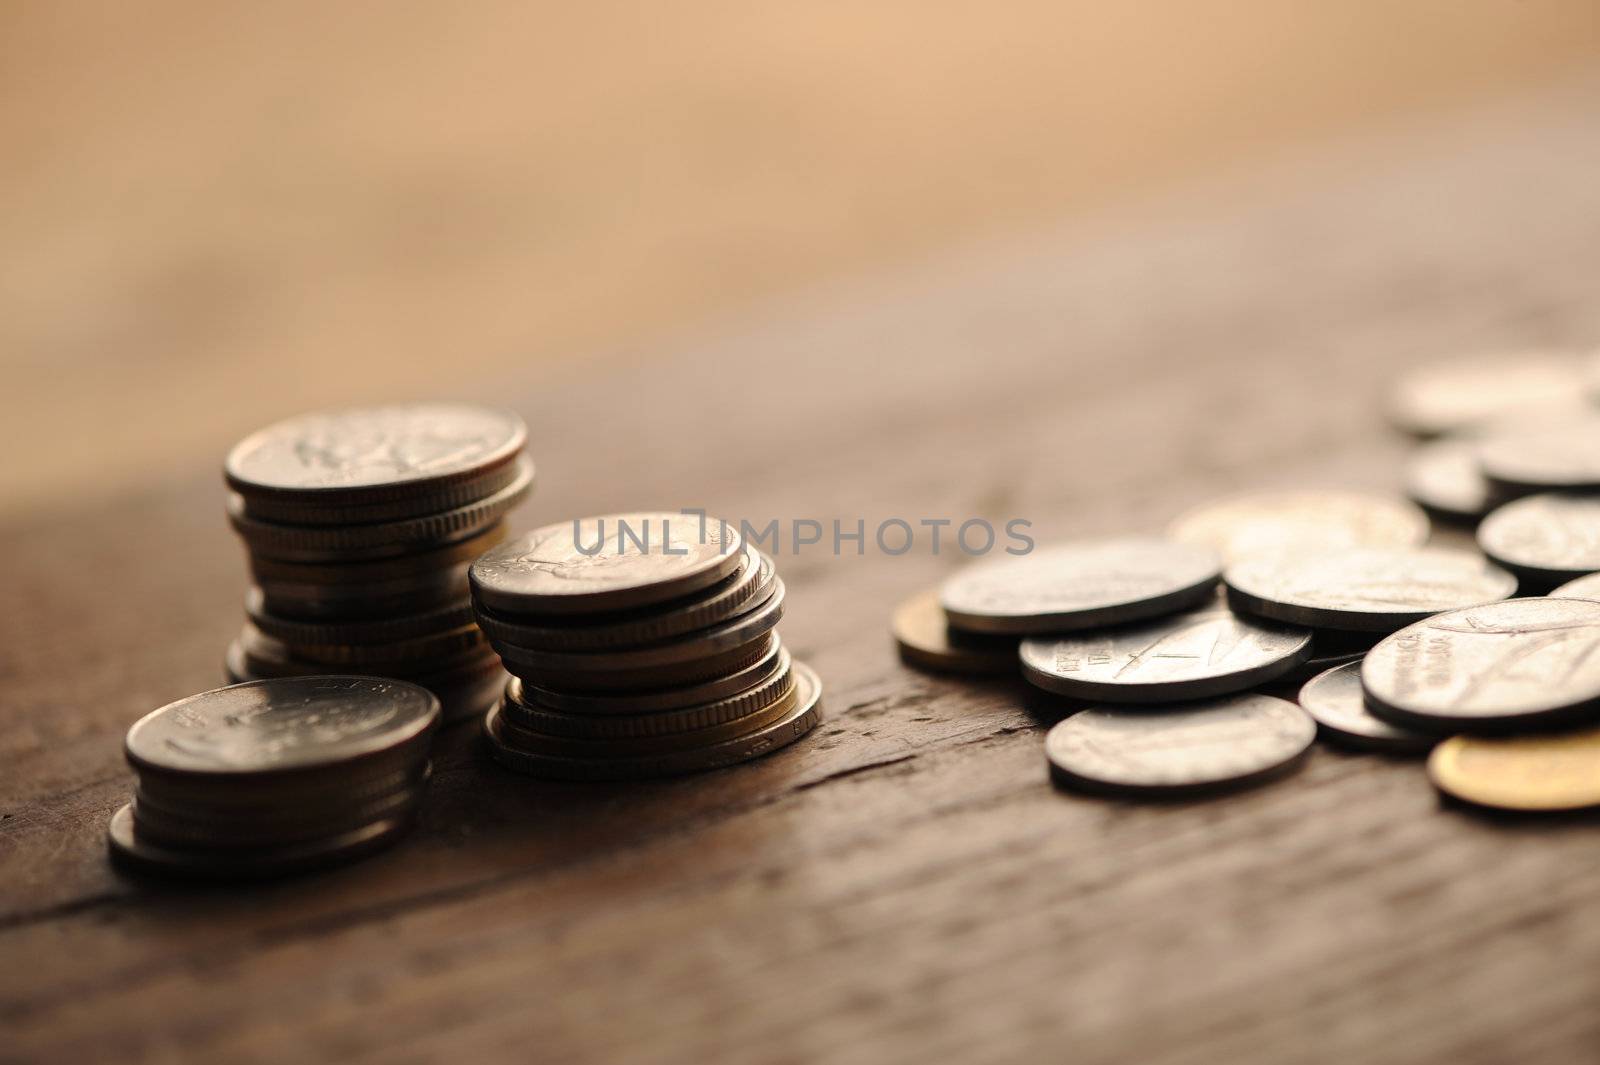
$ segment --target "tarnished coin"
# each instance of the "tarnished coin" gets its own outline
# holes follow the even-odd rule
[[[1309,654],[1312,638],[1308,631],[1240,618],[1224,607],[1208,608],[1120,627],[1059,638],[1033,638],[1022,641],[1020,652],[1023,676],[1039,688],[1072,697],[1117,702],[1169,702],[1207,697],[1243,690],[1285,674]]]
[[[1412,370],[1395,382],[1388,405],[1390,418],[1400,429],[1421,436],[1434,436],[1476,426],[1498,418],[1534,410],[1579,409],[1588,402],[1584,364],[1575,354],[1557,351],[1519,351],[1500,354],[1471,356],[1432,364]]]
[[[1600,573],[1592,573],[1561,585],[1548,593],[1551,598],[1575,598],[1600,600]]]
[[[1436,747],[1428,763],[1429,776],[1437,788],[1454,798],[1478,805],[1512,811],[1568,811],[1600,806],[1600,728],[1578,732],[1495,738],[1457,735]]]
[[[1213,595],[1221,563],[1211,550],[1157,539],[1129,538],[1070,542],[1017,557],[983,562],[950,577],[941,588],[941,603],[951,627],[978,632],[1021,635],[1083,630],[1168,614],[1205,602]]]
[[[1223,575],[1232,607],[1258,617],[1311,627],[1355,631],[1391,632],[1435,613],[1505,599],[1517,591],[1517,579],[1471,552],[1436,548],[1360,548],[1311,553],[1282,553],[1259,555],[1231,564]]]
[[[1263,553],[1294,551],[1306,553],[1356,547],[1409,547],[1425,543],[1430,529],[1427,517],[1417,506],[1401,500],[1344,490],[1290,490],[1239,496],[1199,506],[1179,518],[1171,527],[1170,535],[1181,542],[1211,546],[1230,563]]]
[[[1017,640],[1011,637],[966,635],[966,642],[953,641],[940,600],[939,589],[931,589],[903,602],[896,608],[892,621],[892,632],[903,661],[914,667],[942,672],[1004,675],[1015,674],[1018,668]]]
[[[475,598],[491,610],[511,614],[569,614],[638,608],[663,603],[718,583],[738,568],[743,557],[739,531],[711,518],[703,523],[694,515],[663,513],[629,513],[557,523],[526,534],[488,552],[473,565],[470,574]]]
[[[1577,599],[1520,598],[1438,615],[1399,631],[1380,642],[1364,659],[1361,675],[1369,707],[1377,716],[1398,725],[1432,733],[1540,727],[1585,720],[1600,710],[1600,602]]]
[[[1299,693],[1299,704],[1316,722],[1325,736],[1333,742],[1362,749],[1399,754],[1424,752],[1433,747],[1439,737],[1402,729],[1376,717],[1366,708],[1359,660],[1324,671],[1306,683]]]
[[[424,688],[398,681],[354,676],[319,676],[247,682],[195,695],[153,711],[130,727],[124,746],[129,762],[141,773],[232,777],[348,766],[408,746],[424,747],[439,720],[438,699]]]
[[[1508,495],[1557,490],[1600,490],[1600,414],[1522,423],[1490,433],[1479,443],[1477,452],[1482,471],[1489,484]]]
[[[1546,587],[1600,570],[1600,494],[1579,496],[1540,494],[1520,499],[1494,510],[1478,527],[1477,542],[1485,554],[1537,587]]]
[[[1125,796],[1175,797],[1250,785],[1286,772],[1300,763],[1316,737],[1315,725],[1300,708],[1284,700],[1259,694],[1239,694],[1181,706],[1086,710],[1068,717],[1049,730],[1045,746],[1053,780],[1066,787]]]
[[[567,692],[596,693],[649,692],[653,690],[700,684],[747,669],[766,656],[775,634],[768,632],[744,644],[701,657],[670,664],[631,669],[598,670],[592,669],[561,671],[532,668],[512,655],[509,648],[502,650],[501,662],[509,672],[543,688]]]
[[[444,500],[440,510],[460,505],[484,493],[449,500],[448,485],[476,477],[512,461],[527,441],[523,420],[510,412],[462,404],[431,403],[354,409],[304,415],[280,422],[242,440],[227,456],[224,473],[230,487],[246,497],[287,502],[357,505],[421,496]]]
[[[507,687],[508,694],[515,700],[530,706],[572,715],[625,715],[682,710],[730,698],[768,681],[781,670],[787,669],[788,655],[775,631],[767,639],[755,660],[741,669],[703,681],[670,688],[614,694],[591,692],[567,692],[539,686],[514,677]]]
[[[315,621],[281,617],[265,610],[265,598],[260,588],[254,586],[246,593],[246,613],[256,628],[269,636],[297,645],[381,645],[393,642],[435,636],[475,624],[470,603],[458,601],[439,606],[425,606],[414,612],[359,620]]]
[[[1469,440],[1448,438],[1422,444],[1413,451],[1407,462],[1405,481],[1407,495],[1426,510],[1442,517],[1459,521],[1475,521],[1489,511],[1491,503],[1491,489],[1481,470],[1477,446]]]

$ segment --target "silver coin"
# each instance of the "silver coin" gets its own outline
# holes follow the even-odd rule
[[[1213,595],[1221,564],[1212,551],[1152,538],[1124,538],[1073,542],[1037,550],[1028,555],[979,563],[950,577],[941,588],[941,603],[951,627],[978,632],[1027,635],[1088,629],[1172,613],[1202,603]]]
[[[1600,600],[1600,573],[1593,573],[1568,582],[1559,586],[1547,594],[1552,598],[1572,598]]]
[[[234,447],[225,460],[225,475],[231,488],[247,496],[270,496],[307,501],[333,500],[343,503],[397,499],[478,475],[512,460],[526,443],[526,429],[520,417],[510,412],[469,405],[432,403],[355,409],[308,414],[283,421],[251,435]]]
[[[1430,750],[1439,737],[1402,729],[1376,717],[1367,709],[1361,679],[1360,659],[1325,671],[1314,677],[1301,688],[1298,696],[1300,705],[1316,722],[1327,737],[1334,742],[1363,749],[1394,753],[1418,753]]]
[[[1456,520],[1477,520],[1491,508],[1491,489],[1480,468],[1477,446],[1469,440],[1449,438],[1425,443],[1413,450],[1407,462],[1405,481],[1407,495],[1429,512]]]
[[[1426,515],[1414,505],[1403,500],[1343,490],[1289,490],[1244,495],[1205,504],[1188,512],[1173,523],[1169,534],[1180,542],[1210,546],[1231,562],[1259,554],[1289,550],[1311,552],[1356,547],[1404,547],[1421,545],[1429,537],[1430,525]]]
[[[350,676],[316,676],[247,682],[198,694],[153,711],[131,726],[124,745],[129,762],[140,772],[230,777],[346,766],[408,746],[424,747],[439,720],[439,702],[428,690],[400,681]]]
[[[1346,633],[1335,630],[1323,630],[1314,633],[1310,656],[1296,667],[1277,680],[1279,684],[1301,685],[1330,669],[1353,662],[1359,663],[1382,635],[1370,633]]]
[[[1388,406],[1391,420],[1403,430],[1421,436],[1434,436],[1480,425],[1498,418],[1532,410],[1580,409],[1588,401],[1584,362],[1571,353],[1556,351],[1515,351],[1499,354],[1485,354],[1431,364],[1410,371],[1394,383]]]
[[[1039,688],[1073,697],[1118,702],[1167,702],[1208,697],[1250,688],[1285,674],[1309,654],[1313,636],[1308,631],[1240,618],[1224,607],[1207,608],[1121,627],[1060,638],[1033,638],[1022,641],[1020,655],[1024,677]]]
[[[1369,708],[1385,721],[1422,731],[1445,732],[1523,728],[1566,723],[1596,716],[1600,702],[1600,602],[1577,599],[1520,598],[1438,615],[1399,631],[1380,642],[1363,660],[1362,679]]]
[[[743,669],[705,681],[676,687],[618,694],[567,692],[537,686],[514,676],[506,687],[507,698],[537,708],[573,715],[624,715],[681,710],[732,697],[768,681],[787,666],[788,654],[774,631],[762,647],[759,656]]]
[[[1478,445],[1477,454],[1482,471],[1489,484],[1509,495],[1540,491],[1600,489],[1600,414],[1584,417],[1556,418],[1523,423],[1489,433]]]
[[[1391,632],[1435,613],[1506,599],[1517,591],[1517,579],[1472,552],[1436,548],[1366,549],[1311,553],[1261,555],[1230,565],[1224,575],[1230,604],[1244,613],[1292,624],[1348,631]]]
[[[707,518],[703,530],[697,516],[671,513],[629,513],[555,523],[517,538],[488,552],[473,565],[470,574],[475,598],[491,610],[511,614],[568,614],[630,609],[663,603],[716,584],[735,571],[743,560],[742,539],[735,528]]]
[[[1062,786],[1118,795],[1171,797],[1243,786],[1274,777],[1297,766],[1315,739],[1315,723],[1296,705],[1275,697],[1248,693],[1174,707],[1084,710],[1064,720],[1049,730],[1045,746],[1053,779]]]
[[[1600,570],[1600,495],[1578,496],[1542,494],[1519,499],[1496,509],[1481,523],[1477,534],[1478,544],[1485,554],[1534,585],[1546,587]]]

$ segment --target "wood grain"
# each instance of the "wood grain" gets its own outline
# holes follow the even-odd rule
[[[811,740],[757,764],[687,779],[616,786],[547,784],[498,772],[470,727],[443,736],[424,823],[402,847],[348,869],[248,890],[200,890],[124,879],[104,861],[103,825],[130,788],[118,740],[135,715],[215,682],[244,581],[210,456],[110,508],[64,509],[0,531],[15,608],[0,617],[7,722],[0,745],[0,1059],[23,1061],[1000,1061],[1579,1061],[1600,1045],[1600,840],[1594,820],[1496,821],[1441,806],[1415,763],[1318,751],[1303,773],[1267,788],[1205,803],[1144,805],[1071,797],[1047,784],[1038,728],[1059,712],[1010,684],[932,679],[899,666],[885,629],[891,608],[959,563],[955,555],[780,556],[792,603],[783,636],[824,677],[831,718]],[[1381,426],[1381,385],[1403,362],[1456,350],[1600,338],[1600,85],[1594,81],[1423,134],[1366,139],[1080,226],[870,282],[810,293],[720,333],[598,367],[464,383],[462,391],[514,403],[529,419],[543,480],[522,524],[611,509],[702,505],[735,519],[1031,518],[1039,538],[1160,526],[1185,505],[1246,486],[1320,483],[1393,488],[1404,446]]]

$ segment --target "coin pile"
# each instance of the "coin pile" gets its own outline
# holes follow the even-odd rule
[[[484,723],[494,758],[513,771],[564,779],[625,779],[691,772],[745,761],[789,744],[814,728],[820,720],[821,684],[813,670],[791,658],[776,632],[786,593],[770,559],[721,522],[665,513],[633,513],[557,523],[502,544],[471,565],[472,600],[479,624],[512,677]]]
[[[138,778],[134,799],[114,814],[107,833],[113,859],[136,870],[181,876],[235,878],[275,876],[359,858],[395,840],[410,826],[429,775],[428,747],[440,717],[439,701],[429,691],[408,683],[370,677],[326,676],[254,681],[199,694],[153,711],[131,727],[124,751]]]
[[[523,452],[527,429],[512,413],[466,405],[417,404],[306,415],[281,422],[240,441],[225,460],[229,520],[245,543],[253,584],[246,596],[247,623],[226,654],[226,671],[231,680],[339,673],[386,676],[415,681],[439,695],[447,720],[479,715],[497,696],[506,678],[472,616],[466,571],[474,559],[506,538],[505,515],[531,492],[535,469]]]

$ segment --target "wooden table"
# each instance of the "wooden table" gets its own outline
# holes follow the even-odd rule
[[[108,507],[47,512],[0,534],[8,607],[0,620],[5,719],[0,755],[0,1060],[797,1062],[802,1061],[1550,1061],[1594,1060],[1600,1034],[1600,833],[1592,820],[1498,821],[1441,806],[1416,763],[1320,750],[1294,778],[1208,803],[1144,805],[1075,797],[1047,784],[1040,728],[1052,716],[1011,683],[938,679],[900,666],[885,627],[892,605],[958,566],[960,555],[784,553],[787,643],[825,677],[830,718],[810,740],[759,763],[691,778],[614,786],[543,783],[498,771],[470,725],[443,735],[423,823],[403,845],[355,867],[232,891],[126,880],[106,864],[104,823],[130,790],[118,743],[132,718],[215,682],[245,579],[224,521],[216,455],[195,455],[192,465]],[[1364,139],[1143,204],[1120,216],[797,297],[716,334],[539,379],[460,382],[456,393],[512,403],[529,418],[542,484],[521,525],[616,509],[695,506],[747,521],[1028,518],[1040,539],[1159,527],[1181,508],[1231,490],[1284,484],[1394,488],[1405,446],[1380,420],[1381,385],[1405,362],[1460,350],[1600,338],[1600,83],[1591,81],[1451,124]]]

